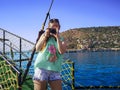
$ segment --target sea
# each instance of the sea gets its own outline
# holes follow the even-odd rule
[[[75,62],[75,82],[76,82],[75,86],[80,86],[78,85],[87,86],[120,86],[120,51],[82,51],[78,52],[66,53],[66,55],[64,56],[66,56],[71,60],[74,62]]]
[[[74,62],[74,74],[75,80],[74,78],[75,86],[75,87],[82,86],[86,86],[84,87],[91,86],[120,86],[120,51],[105,50],[101,51],[88,51],[84,50],[86,51],[78,51],[72,52],[68,52],[64,54],[64,60],[68,60],[68,59]],[[32,76],[34,71],[33,68],[34,62],[37,55],[38,54],[35,54],[34,59],[30,68],[29,72]],[[27,63],[29,62],[25,62],[23,63],[22,61],[22,67],[24,67],[25,68]],[[32,54],[28,53],[26,54],[30,55]],[[18,56],[17,54],[16,56]]]

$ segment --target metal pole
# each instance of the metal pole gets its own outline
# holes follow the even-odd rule
[[[22,48],[21,37],[20,40],[20,58],[19,56],[20,60],[20,70],[21,68],[21,56]]]
[[[5,55],[5,31],[3,29],[3,55]]]
[[[19,89],[17,90],[22,90],[21,79],[22,72],[21,71],[21,61],[22,55],[21,57],[22,47],[22,41],[20,37],[20,46],[19,44],[20,50],[20,54],[19,58],[20,60],[20,64],[19,69],[20,67],[20,73],[18,78],[19,82]]]
[[[73,61],[72,66],[73,66],[72,73],[72,90],[75,90],[75,81],[74,70],[75,68],[74,67],[75,63]]]
[[[21,76],[22,74],[20,70],[20,73],[18,77],[18,83],[19,87],[18,90],[22,90],[21,80]]]
[[[42,26],[42,30],[44,30],[44,27],[46,23],[48,17],[53,4],[54,0],[52,0],[52,1],[49,8],[48,12],[47,12],[45,20]]]

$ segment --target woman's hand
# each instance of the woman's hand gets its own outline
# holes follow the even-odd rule
[[[49,37],[50,35],[50,30],[48,29],[46,29],[45,33],[45,37]]]
[[[57,28],[55,28],[56,32],[56,34],[50,33],[50,35],[55,37],[57,40],[59,37],[59,29]]]

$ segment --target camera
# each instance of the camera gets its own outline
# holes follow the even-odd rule
[[[56,34],[56,29],[50,28],[49,27],[50,33],[55,34]]]

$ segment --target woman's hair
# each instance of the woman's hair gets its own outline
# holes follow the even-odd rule
[[[59,27],[60,30],[60,24],[59,19],[52,18],[54,19],[50,19],[48,25],[49,28],[50,23],[58,23]]]

